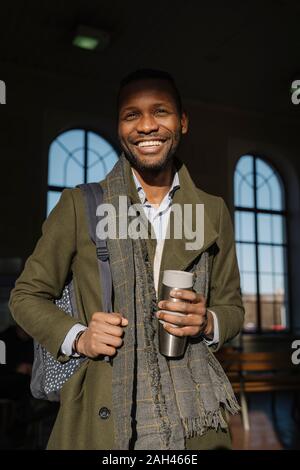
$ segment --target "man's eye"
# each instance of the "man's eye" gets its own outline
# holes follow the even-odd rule
[[[165,109],[163,108],[159,108],[156,110],[156,114],[163,115],[161,114],[166,114],[169,112]]]
[[[134,119],[137,115],[137,113],[133,112],[126,114],[125,118],[126,120],[130,120]]]

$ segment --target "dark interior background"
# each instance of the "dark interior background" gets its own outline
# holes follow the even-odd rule
[[[291,330],[289,335],[272,337],[245,338],[249,348],[268,348],[284,341],[287,348],[300,331],[300,316],[298,295],[300,278],[300,107],[291,103],[291,81],[300,77],[300,39],[299,30],[300,2],[296,0],[234,1],[166,1],[154,2],[103,0],[75,1],[59,0],[12,0],[0,4],[0,79],[6,82],[7,104],[0,107],[0,151],[1,173],[0,198],[0,245],[1,309],[2,323],[7,321],[7,298],[11,285],[41,233],[41,225],[46,215],[48,150],[53,139],[64,130],[79,127],[96,131],[118,148],[116,129],[116,95],[120,79],[129,72],[141,67],[159,68],[170,72],[175,78],[190,116],[190,132],[182,143],[180,155],[188,167],[196,183],[204,190],[223,197],[233,214],[233,177],[235,165],[240,156],[248,153],[263,157],[278,170],[285,184],[289,226],[289,279],[291,302]],[[78,24],[107,30],[112,37],[109,45],[104,51],[85,51],[72,46],[72,40]]]

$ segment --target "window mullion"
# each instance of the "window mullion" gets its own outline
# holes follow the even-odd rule
[[[260,300],[259,265],[259,261],[258,238],[258,220],[257,197],[257,185],[256,162],[256,157],[253,157],[253,167],[254,189],[254,219],[255,241],[255,246],[256,268],[256,293],[257,315],[257,329],[260,334],[261,331],[261,309]]]
[[[84,133],[84,183],[87,183],[88,162],[88,131],[85,130]]]

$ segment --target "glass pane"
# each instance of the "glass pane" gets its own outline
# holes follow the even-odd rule
[[[265,295],[273,295],[281,297],[285,295],[286,287],[286,282],[287,280],[285,275],[277,274],[259,274],[259,285],[260,293],[261,297]]]
[[[277,296],[284,296],[285,290],[285,283],[286,279],[284,275],[276,274],[274,277],[274,292],[276,295]]]
[[[76,148],[66,162],[64,167],[66,186],[72,187],[84,182],[84,148]]]
[[[282,198],[282,191],[277,172],[274,171],[272,167],[262,160],[260,159],[256,159],[257,193],[257,207],[260,209],[281,210],[283,209]]]
[[[285,243],[285,231],[284,220],[283,216],[277,215],[259,214],[257,215],[258,227],[258,242],[269,243]]]
[[[76,129],[76,130],[68,131],[57,137],[51,145],[49,151],[48,185],[51,185],[64,187],[69,186],[71,187],[83,182],[83,155],[84,135],[84,131]]]
[[[241,272],[241,286],[242,292],[243,302],[245,309],[244,331],[255,331],[257,327],[257,309],[256,280],[256,276],[253,274],[248,274]]]
[[[261,209],[266,209],[271,210],[272,206],[272,201],[271,192],[269,184],[264,181],[261,181],[261,177],[257,174],[257,207]]]
[[[237,243],[236,246],[237,255],[239,267],[240,271],[244,271],[242,272],[249,274],[254,274],[256,271],[255,244],[251,244]]]
[[[244,331],[248,332],[252,332],[256,330],[257,328],[257,304],[256,297],[246,297],[248,298],[243,298],[243,302],[245,310],[244,327],[243,326]]]
[[[271,189],[272,199],[272,207],[271,205],[272,210],[283,210],[284,208],[284,200],[282,186],[276,173],[275,172],[271,178],[270,177],[269,184]]]
[[[104,139],[100,136],[92,132],[88,132],[88,163],[87,180],[88,182],[95,181],[99,181],[103,180],[113,167],[118,160],[118,156],[111,144]]]
[[[61,192],[55,191],[48,191],[47,198],[47,218],[48,216],[54,207],[55,207],[59,200],[61,195]]]
[[[273,254],[274,268],[274,272],[279,274],[283,274],[287,271],[286,268],[286,259],[285,261],[286,254],[286,250],[284,247],[278,246],[280,247],[275,246],[274,248],[273,246]]]
[[[261,297],[260,302],[261,319],[261,323],[262,329],[266,330],[270,330],[273,329],[275,318],[275,307],[274,300],[272,295],[266,296],[266,295]]]
[[[59,135],[57,139],[61,144],[64,147],[70,152],[74,152],[75,150],[80,148],[81,150],[84,146],[84,130],[80,129],[76,129],[68,131],[67,131]]]
[[[271,215],[263,214],[258,214],[257,216],[258,230],[258,242],[272,243],[273,241],[272,236],[272,232]]]
[[[270,166],[260,159],[256,158],[256,176],[257,198],[257,208],[271,209],[271,192],[269,184],[269,178],[273,175],[273,170]]]
[[[259,277],[259,284],[260,296],[271,295],[274,293],[275,285],[274,278],[273,274],[260,274]]]
[[[55,140],[50,147],[49,153],[48,174],[48,184],[55,186],[65,186],[64,175],[64,165],[67,158],[67,153],[60,147]]]
[[[273,233],[274,243],[286,243],[285,223],[285,219],[283,216],[277,215],[272,215],[272,227]]]
[[[287,328],[287,309],[286,286],[287,280],[286,276],[280,275],[274,275],[272,284],[273,286],[273,293],[266,294],[261,294],[260,298],[261,304],[261,318],[262,328],[265,330],[282,330]]]
[[[258,248],[259,266],[259,270],[260,274],[270,273],[270,274],[274,272],[275,268],[274,266],[274,262],[272,246],[259,245]]]
[[[240,158],[236,167],[234,178],[234,188],[235,206],[254,207],[254,195],[253,164],[253,156],[244,156]]]
[[[242,272],[241,273],[241,287],[243,296],[249,296],[256,295],[257,290],[256,287],[256,275],[254,274],[250,274]]]
[[[270,297],[269,299],[265,298],[261,301],[260,307],[261,311],[261,325],[263,330],[268,331],[273,330],[280,331],[286,329],[286,308],[283,300],[278,302],[275,298]]]
[[[255,241],[254,218],[254,214],[250,212],[235,211],[235,233],[236,241],[248,241],[252,242]]]

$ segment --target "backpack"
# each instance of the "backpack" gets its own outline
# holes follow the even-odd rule
[[[38,399],[42,399],[52,401],[60,401],[60,390],[64,384],[79,368],[83,362],[88,359],[85,357],[72,357],[66,362],[62,363],[58,361],[38,342],[34,341],[34,360],[33,362],[30,389],[33,396]],[[103,308],[104,312],[112,312],[112,280],[109,262],[109,256],[106,241],[96,237],[96,228],[97,222],[96,209],[103,201],[103,191],[99,183],[78,184],[78,186],[83,192],[90,237],[96,246],[96,253],[102,290]],[[67,314],[78,319],[78,311],[75,296],[72,276],[70,275],[65,285],[60,298],[55,300],[54,303]],[[105,356],[104,360],[110,361],[110,356]]]

